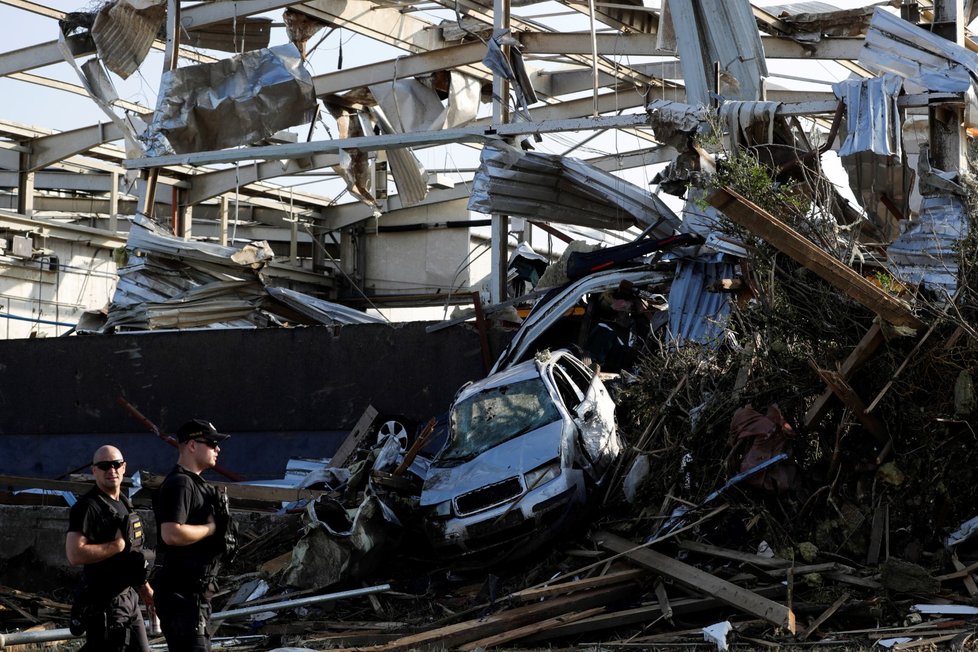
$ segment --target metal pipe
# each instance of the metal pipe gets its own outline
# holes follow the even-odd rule
[[[232,617],[247,615],[280,609],[295,607],[352,597],[368,595],[385,592],[392,588],[390,584],[378,585],[334,593],[314,596],[292,600],[240,608],[213,614],[212,620],[222,620]]]
[[[247,615],[280,609],[296,607],[352,597],[356,597],[384,592],[392,588],[390,584],[383,584],[363,588],[273,603],[258,605],[214,613],[211,620],[218,621],[233,617]],[[68,628],[60,629],[4,634],[0,633],[0,650],[7,646],[67,640],[81,637],[72,634]]]

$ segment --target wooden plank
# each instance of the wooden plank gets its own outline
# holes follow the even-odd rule
[[[11,475],[0,475],[0,490],[12,491],[18,488],[26,488],[43,489],[76,493],[84,493],[90,490],[94,485],[94,481],[88,482],[57,480]],[[124,480],[123,486],[131,486],[131,481]]]
[[[671,623],[673,616],[673,610],[664,583],[660,579],[654,584],[654,589],[662,616],[665,620]]]
[[[636,580],[648,575],[648,571],[641,569],[629,569],[600,576],[542,587],[526,589],[512,593],[509,597],[521,602],[528,602],[542,598],[605,586],[619,584]]]
[[[791,609],[762,596],[660,553],[644,548],[635,549],[634,543],[610,533],[600,532],[593,538],[603,547],[615,553],[620,553],[656,573],[672,579],[690,590],[717,598],[726,604],[739,610],[756,616],[794,633],[796,627],[795,616]]]
[[[769,575],[777,577],[782,576],[786,576],[789,572],[796,576],[817,573],[833,572],[846,573],[850,573],[854,572],[854,568],[835,562],[825,562],[825,563],[795,566],[788,568],[770,570]]]
[[[866,405],[840,373],[817,368],[815,370],[830,389],[861,423],[879,442],[885,444],[889,439],[885,425],[878,419],[867,411]]]
[[[210,484],[222,490],[226,490],[229,498],[270,502],[293,502],[305,499],[313,500],[320,496],[331,493],[327,491],[284,487],[268,487],[236,483],[230,483],[211,481]],[[150,490],[154,490],[159,487],[165,477],[164,475],[140,471],[141,486]]]
[[[885,510],[883,504],[877,504],[874,513],[872,522],[870,539],[867,552],[867,557],[866,561],[867,565],[878,565],[881,549],[885,520]]]
[[[634,594],[634,588],[626,586],[603,588],[525,605],[476,619],[445,626],[399,638],[387,644],[357,649],[375,652],[405,651],[435,646],[439,649],[452,649],[470,642],[498,634],[549,618],[577,611],[599,607]]]
[[[839,372],[844,379],[848,380],[856,370],[862,366],[875,352],[884,339],[881,326],[875,321],[867,332],[842,363]],[[835,395],[830,387],[820,395],[806,412],[803,422],[807,430],[819,423],[828,411],[832,399]]]
[[[973,597],[978,595],[978,586],[969,572],[962,578],[969,595]],[[951,561],[956,571],[961,571],[966,569],[965,565],[959,559],[956,551],[953,551],[951,557]]]
[[[468,652],[478,649],[486,649],[519,640],[542,631],[547,630],[555,626],[574,622],[604,612],[606,607],[596,607],[583,611],[561,615],[495,635],[468,643],[457,649]]]
[[[786,568],[792,565],[792,561],[774,557],[770,558],[711,545],[693,541],[682,540],[677,542],[680,548],[693,552],[741,562],[768,569],[773,568]]]
[[[844,592],[836,601],[814,620],[811,624],[799,637],[800,640],[805,640],[822,624],[827,620],[849,599],[849,592]]]
[[[364,440],[369,435],[371,426],[378,415],[378,411],[371,405],[369,404],[354,427],[331,458],[328,464],[329,467],[341,467],[345,465],[349,459],[358,448],[362,446]]]
[[[563,638],[592,632],[619,628],[639,624],[651,623],[662,617],[663,604],[656,603],[619,611],[601,614],[576,622],[557,626],[528,638],[526,642],[539,642],[556,638]],[[713,598],[684,598],[670,601],[669,607],[674,615],[694,614],[716,609],[724,605],[720,600]],[[757,589],[756,593],[769,597],[783,595],[784,587],[776,585],[771,585]]]
[[[906,304],[861,276],[855,271],[809,241],[789,226],[731,189],[727,188],[715,191],[709,198],[710,203],[732,220],[748,229],[817,275],[831,285],[892,324],[920,330],[924,326]]]
[[[861,587],[876,590],[880,590],[882,587],[880,583],[874,580],[844,573],[832,572],[825,572],[822,577],[840,582],[850,584]]]

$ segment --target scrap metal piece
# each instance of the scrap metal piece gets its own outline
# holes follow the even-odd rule
[[[722,81],[726,82],[718,91],[725,99],[760,100],[762,95],[761,80],[767,75],[766,58],[749,0],[670,0],[669,9],[686,86],[687,99],[691,104],[708,105],[713,90],[714,62],[719,62]]]
[[[402,206],[406,207],[416,205],[423,201],[427,194],[427,172],[410,147],[390,148],[386,152]],[[370,107],[370,113],[384,134],[392,134],[397,133],[380,107]]]
[[[899,75],[911,83],[906,90],[911,94],[923,90],[947,92],[962,92],[968,90],[978,77],[978,55],[936,34],[931,33],[878,7],[874,11],[864,45],[860,50],[859,64],[876,73],[888,72]]]
[[[857,80],[846,80],[833,85],[834,94],[845,103],[847,114],[847,133],[838,154],[848,174],[850,187],[872,222],[888,240],[898,234],[898,220],[909,213],[909,204],[913,175],[902,162],[902,133],[897,99],[903,88],[903,80],[897,75],[888,72],[879,78]]]
[[[497,213],[561,223],[617,230],[624,230],[636,224],[653,227],[649,235],[658,239],[672,235],[680,227],[680,219],[661,199],[645,190],[579,159],[524,151],[499,141],[486,143],[481,156],[481,163],[474,177],[468,209],[485,213]]]
[[[717,349],[725,338],[727,321],[730,315],[733,297],[730,293],[708,291],[715,283],[725,278],[733,278],[739,274],[738,266],[726,260],[726,256],[720,255],[711,260],[678,260],[674,281],[670,287],[668,299],[669,311],[669,327],[667,333],[669,341],[677,343],[697,342]]]
[[[138,7],[128,0],[115,0],[102,6],[98,13],[91,31],[98,53],[106,68],[125,79],[137,70],[152,46],[165,20],[165,0],[150,2],[141,2]]]
[[[887,247],[887,269],[905,285],[912,286],[919,284],[942,295],[952,296],[957,292],[959,265],[957,259],[957,243],[968,235],[968,207],[960,197],[953,195],[929,195],[923,197],[918,219],[908,225],[908,229]]]
[[[311,76],[304,66],[295,46],[289,44],[250,52],[213,63],[187,66],[164,73],[161,83],[159,104],[153,122],[147,129],[148,152],[151,157],[164,154],[148,136],[162,134],[176,153],[204,151],[249,144],[267,137],[284,128],[310,122],[313,118],[317,104]]]

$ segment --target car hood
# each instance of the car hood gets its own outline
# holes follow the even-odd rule
[[[422,506],[437,504],[473,490],[526,472],[559,456],[563,421],[556,421],[498,445],[474,458],[456,466],[446,467],[438,466],[439,462],[435,461],[430,468],[419,500]]]

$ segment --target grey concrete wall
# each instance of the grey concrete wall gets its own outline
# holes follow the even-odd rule
[[[414,322],[405,324],[283,329],[194,331],[0,341],[0,473],[53,478],[87,464],[95,447],[105,442],[118,444],[130,461],[129,473],[142,469],[164,472],[174,463],[175,453],[151,434],[116,402],[122,396],[165,431],[170,432],[190,417],[204,417],[234,437],[223,448],[221,464],[251,477],[280,477],[288,457],[322,457],[330,455],[369,404],[386,413],[404,414],[421,422],[447,409],[456,390],[464,383],[484,376],[480,338],[473,327],[463,326],[425,333],[426,323]],[[506,334],[492,333],[492,354],[499,352]]]

